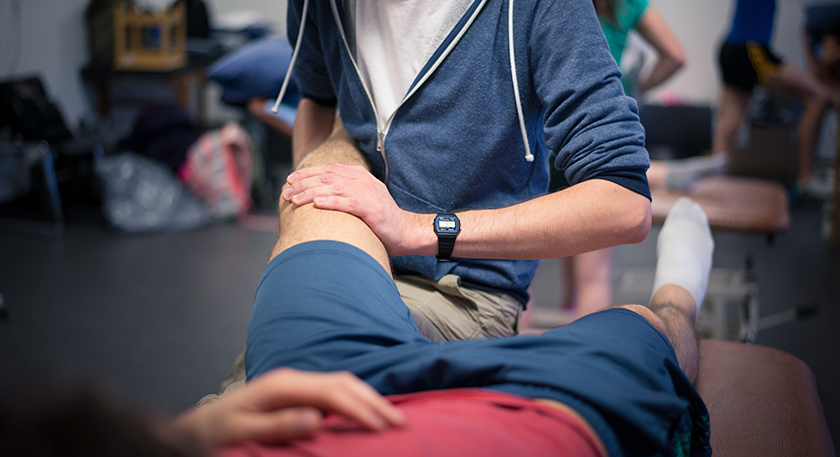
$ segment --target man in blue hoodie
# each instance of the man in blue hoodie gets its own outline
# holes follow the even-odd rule
[[[422,333],[435,341],[514,334],[539,259],[563,257],[618,244],[642,242],[650,228],[650,195],[645,173],[649,164],[635,102],[623,94],[619,70],[610,55],[590,1],[486,0],[417,1],[334,0],[288,1],[288,34],[298,53],[293,72],[303,95],[294,129],[294,154],[296,162],[330,135],[336,115],[368,161],[369,168],[331,165],[301,169],[291,174],[283,198],[299,206],[314,202],[316,207],[346,212],[361,218],[386,245],[400,291]],[[546,195],[551,165],[563,169],[572,187],[562,192]]]

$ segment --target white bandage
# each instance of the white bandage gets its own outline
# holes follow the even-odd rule
[[[653,293],[666,284],[676,285],[686,290],[696,302],[698,314],[705,295],[712,263],[714,244],[706,215],[700,206],[685,196],[678,200],[669,213],[657,240],[657,265]]]

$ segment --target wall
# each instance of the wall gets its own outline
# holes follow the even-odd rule
[[[87,0],[0,0],[0,81],[35,74],[40,75],[49,92],[59,103],[68,123],[74,126],[81,117],[90,112],[79,72],[88,60],[88,51],[84,17]],[[14,10],[20,11],[19,19]]]
[[[686,67],[666,84],[651,93],[646,99],[656,100],[665,96],[671,96],[698,104],[715,104],[719,85],[719,73],[717,63],[717,55],[720,42],[729,31],[730,20],[734,12],[734,0],[651,0],[650,4],[657,8],[664,20],[677,36],[687,55],[688,63]],[[774,32],[771,47],[783,58],[801,67],[804,65],[803,52],[801,41],[801,29],[804,21],[803,10],[805,4],[826,3],[832,0],[812,1],[790,0],[777,0]]]
[[[207,7],[215,17],[220,18],[232,12],[241,11],[253,11],[258,13],[263,17],[265,21],[272,25],[274,30],[279,33],[285,33],[286,13],[286,1],[282,0],[205,0]]]
[[[283,0],[203,0],[211,15],[211,21],[215,18],[223,18],[223,16],[238,12],[253,12],[258,14],[264,21],[273,26],[274,30],[280,33],[285,31],[285,20],[286,2]],[[139,4],[154,8],[162,8],[171,4],[174,0],[136,0]]]
[[[45,84],[49,93],[59,104],[68,124],[74,127],[83,117],[92,115],[93,110],[79,72],[89,61],[85,13],[89,0],[0,0],[0,81],[38,74]],[[258,12],[268,22],[280,30],[285,30],[285,2],[281,0],[205,0],[213,15],[226,14],[239,10],[250,10]],[[155,8],[171,4],[173,0],[140,0],[140,4]]]
[[[88,61],[84,12],[89,0],[0,0],[0,79],[35,73],[41,74],[53,96],[58,99],[70,124],[74,125],[82,117],[92,112],[78,72]],[[718,88],[716,57],[718,43],[727,28],[734,0],[651,0],[679,38],[688,55],[688,66],[674,79],[650,96],[655,99],[663,95],[670,95],[694,103],[714,104]],[[788,60],[801,65],[802,53],[799,34],[802,22],[802,0],[778,0],[773,47]],[[284,31],[285,5],[284,0],[204,0],[214,17],[219,18],[237,11],[248,10],[256,12],[280,32]],[[140,3],[155,7],[168,5],[172,0],[141,0]],[[14,18],[13,5],[19,5],[21,12],[20,23]],[[18,31],[20,39],[20,57],[15,65]]]
[[[646,96],[646,99],[658,99],[666,94],[698,104],[712,104],[718,88],[718,80],[715,56],[720,38],[728,27],[731,13],[730,9],[734,2],[729,0],[705,0],[701,1],[683,0],[652,0],[651,5],[655,7],[680,41],[687,58],[687,66],[665,84]],[[651,64],[653,59],[647,59]]]

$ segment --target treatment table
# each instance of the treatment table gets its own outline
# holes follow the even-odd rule
[[[710,414],[712,450],[714,456],[755,457],[835,456],[835,450],[824,417],[813,374],[806,364],[791,354],[764,346],[703,338],[699,343],[700,364],[695,386],[706,404]],[[654,223],[663,223],[671,207],[682,196],[687,196],[699,204],[707,214],[711,228],[765,234],[770,243],[774,235],[788,228],[790,220],[786,190],[771,181],[727,176],[715,176],[700,181],[690,192],[683,194],[666,191],[653,191],[652,210]],[[713,269],[707,295],[713,322],[708,323],[712,330],[724,324],[724,311],[727,298],[740,293],[743,305],[739,339],[752,341],[759,327],[758,310],[758,285],[747,271]]]
[[[687,196],[701,206],[707,215],[711,229],[764,234],[769,245],[777,234],[790,226],[787,192],[784,187],[772,181],[731,176],[713,176],[698,181],[691,191],[685,193],[653,189],[651,206],[653,223],[663,224],[671,208],[680,197]],[[780,316],[789,314],[795,318],[813,311],[803,308],[759,319],[759,293],[758,282],[753,271],[752,257],[748,255],[743,269],[715,268],[711,271],[704,309],[698,319],[698,331],[715,339],[736,339],[753,343],[759,329],[785,321]],[[619,280],[619,288],[641,288],[645,293],[653,283],[654,270],[630,270],[625,272]],[[731,326],[728,309],[732,305],[738,306],[739,317],[737,325]]]
[[[835,450],[825,419],[814,376],[809,367],[798,358],[786,352],[764,346],[733,341],[701,339],[699,343],[699,368],[694,385],[709,411],[711,444],[714,457],[836,457]],[[521,334],[539,334],[547,329],[528,328],[522,330]]]
[[[713,455],[719,457],[831,457],[836,455],[820,402],[813,374],[806,364],[791,354],[767,347],[736,342],[704,339],[699,344],[699,370],[695,385],[709,410]]]
[[[790,224],[787,194],[785,188],[775,182],[758,179],[729,176],[713,176],[698,181],[691,191],[684,193],[652,189],[652,216],[654,224],[662,224],[671,208],[680,197],[687,196],[700,205],[707,214],[711,228],[766,234],[770,242],[775,234],[788,228]]]

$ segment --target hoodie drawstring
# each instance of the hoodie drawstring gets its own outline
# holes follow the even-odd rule
[[[513,27],[513,6],[514,0],[509,0],[508,23],[509,54],[510,58],[511,73],[515,99],[519,123],[525,149],[525,160],[529,162],[533,162],[535,157],[531,154],[521,103],[518,85],[515,61]]]
[[[309,0],[304,0],[303,11],[301,18],[301,22],[296,44],[291,58],[289,66],[282,85],[278,96],[274,105],[271,110],[273,114],[277,114],[279,110],[279,106],[287,88],[297,56],[301,46],[306,20]]]
[[[513,29],[513,6],[514,0],[509,0],[508,29],[509,51],[511,74],[518,117],[521,132],[525,149],[525,160],[533,163],[534,157],[531,152],[526,129],[519,91],[518,84],[515,61]],[[301,45],[306,22],[309,0],[304,0],[301,22],[296,44],[291,59],[288,70],[275,103],[271,111],[276,114],[279,110],[279,106],[287,88],[298,53]]]

